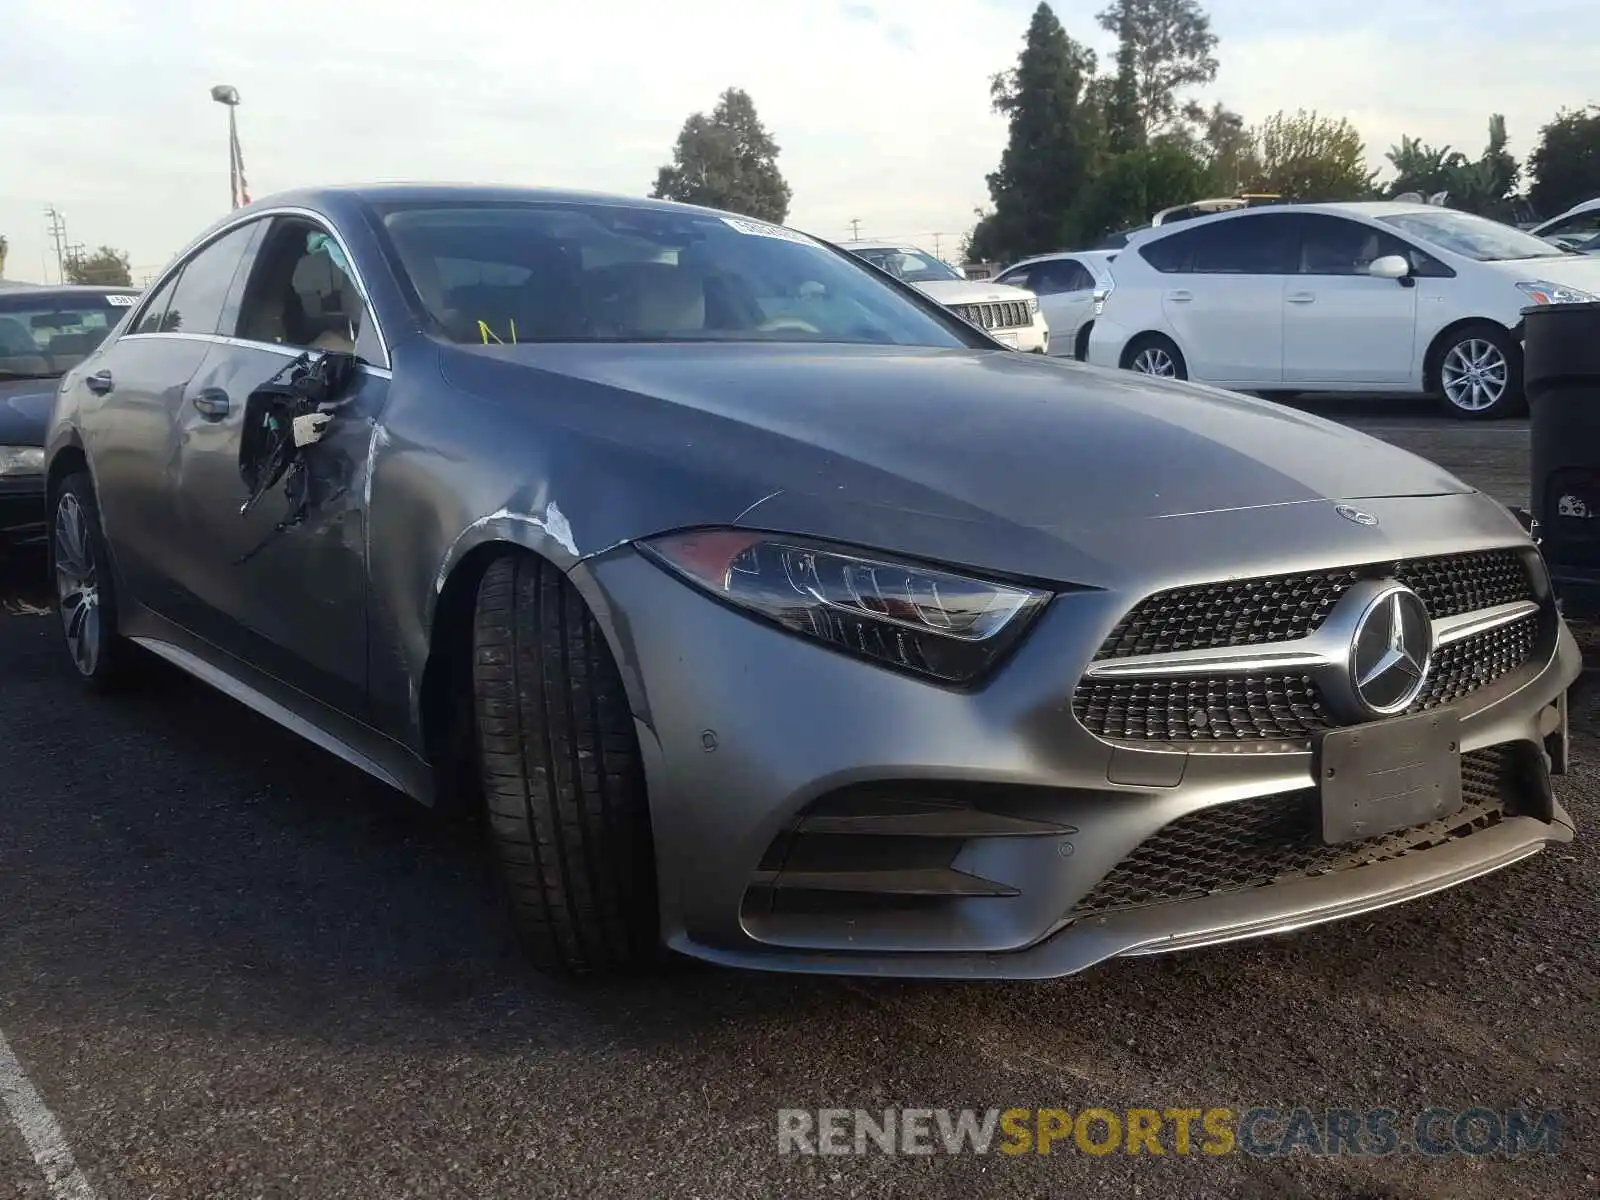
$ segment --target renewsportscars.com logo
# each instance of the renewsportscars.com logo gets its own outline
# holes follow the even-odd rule
[[[946,1154],[1015,1155],[1062,1153],[1152,1155],[1246,1155],[1270,1157],[1301,1153],[1316,1156],[1379,1156],[1416,1152],[1427,1156],[1555,1154],[1559,1149],[1562,1121],[1558,1110],[1427,1109],[1408,1117],[1393,1109],[1227,1108],[1170,1107],[1122,1109],[996,1108],[984,1109],[781,1109],[777,1119],[778,1149],[784,1155]]]

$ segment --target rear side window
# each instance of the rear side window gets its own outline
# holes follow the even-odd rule
[[[1045,263],[1034,275],[1034,290],[1040,295],[1051,295],[1091,289],[1094,285],[1094,278],[1082,264],[1075,260],[1065,259]]]
[[[1292,214],[1263,212],[1211,222],[1201,226],[1184,229],[1140,247],[1138,253],[1155,269],[1164,273],[1263,275],[1287,274],[1294,270],[1294,218]]]
[[[161,285],[149,298],[130,332],[134,334],[150,334],[163,332],[165,315],[177,281],[177,276],[175,275]]]
[[[162,332],[213,334],[217,332],[223,308],[244,253],[254,233],[253,227],[246,225],[235,229],[202,249],[186,263],[179,276],[162,320]]]

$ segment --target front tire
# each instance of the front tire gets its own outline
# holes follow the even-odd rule
[[[1506,329],[1488,323],[1479,323],[1463,327],[1451,334],[1438,352],[1435,382],[1442,407],[1453,418],[1468,420],[1491,420],[1520,415],[1525,411],[1521,350]]]
[[[514,553],[493,561],[480,582],[474,615],[472,677],[478,748],[490,837],[520,939],[535,965],[577,972],[626,970],[647,963],[659,954],[660,938],[651,830],[644,774],[630,710],[618,670],[600,630],[573,585],[553,566],[527,553]]]
[[[87,473],[81,471],[67,476],[55,491],[48,536],[50,574],[54,585],[54,609],[61,624],[64,644],[72,664],[85,683],[98,690],[111,690],[129,681],[132,646],[119,636],[115,587],[93,484]]]
[[[1124,369],[1161,378],[1184,380],[1188,378],[1186,363],[1181,352],[1172,340],[1160,334],[1142,334],[1132,340],[1124,350],[1121,365]]]

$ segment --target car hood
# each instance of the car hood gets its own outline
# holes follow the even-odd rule
[[[505,442],[512,412],[532,412],[541,453],[561,456],[581,498],[564,504],[580,555],[674,528],[734,524],[831,539],[1020,575],[1095,583],[1149,568],[1214,571],[1219,553],[1235,568],[1253,557],[1347,554],[1362,562],[1450,531],[1449,523],[1415,514],[1458,511],[1460,497],[1481,501],[1472,488],[1425,460],[1342,426],[1240,394],[1000,350],[721,343],[717,344],[553,344],[454,348],[441,359],[446,380],[505,409],[481,426],[482,436]],[[1332,513],[1341,500],[1381,516],[1381,527],[1364,527]],[[1497,536],[1521,532],[1510,515],[1486,499]],[[1455,502],[1378,499],[1455,496]]]
[[[0,445],[39,446],[43,444],[58,381],[54,379],[17,380],[0,377]]]
[[[1031,291],[1010,285],[968,280],[940,280],[920,282],[913,285],[931,298],[944,305],[1010,301],[1024,301],[1034,296]]]
[[[1513,277],[1520,282],[1546,281],[1578,289],[1596,295],[1600,295],[1600,259],[1590,254],[1575,254],[1558,257],[1505,261],[1488,264],[1507,277]]]

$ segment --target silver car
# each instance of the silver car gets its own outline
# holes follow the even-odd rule
[[[487,826],[517,927],[538,963],[577,970],[635,967],[662,948],[744,967],[917,976],[1054,977],[1106,960],[1297,928],[1429,895],[1572,838],[1572,823],[1550,788],[1566,760],[1566,690],[1580,667],[1536,548],[1506,509],[1432,465],[1340,426],[1216,390],[1013,353],[919,293],[800,233],[729,214],[656,202],[506,189],[395,186],[298,192],[241,208],[192,243],[60,388],[47,441],[49,534],[66,663],[96,687],[135,680],[144,653],[163,658],[421,801],[477,812]]]

